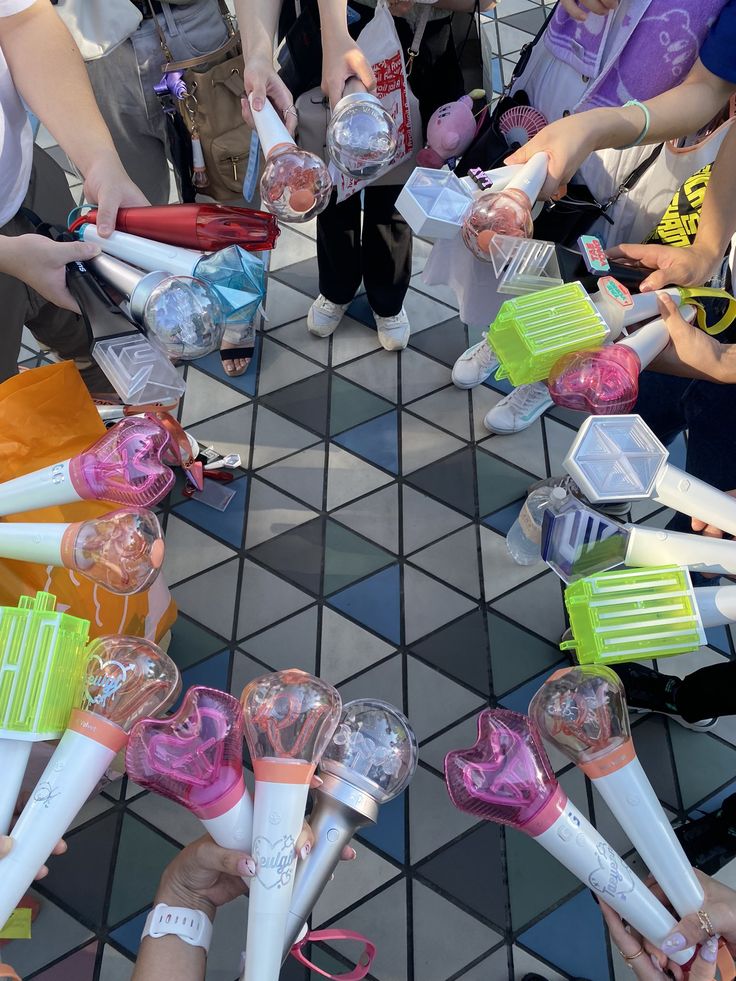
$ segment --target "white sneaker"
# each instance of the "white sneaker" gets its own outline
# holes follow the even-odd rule
[[[390,317],[381,317],[374,313],[374,318],[376,323],[379,340],[384,349],[391,351],[405,349],[409,342],[411,330],[409,320],[403,305],[398,314]]]
[[[485,428],[492,433],[504,435],[515,433],[525,430],[553,404],[547,386],[543,381],[520,386],[506,396],[492,409],[486,415],[484,421]]]
[[[307,316],[307,323],[308,329],[313,335],[324,338],[332,335],[339,325],[349,304],[336,304],[320,294],[309,309]]]
[[[493,349],[485,337],[482,340],[468,349],[458,358],[453,367],[452,374],[452,380],[456,387],[463,389],[471,389],[481,384],[488,379],[498,366],[498,360]]]

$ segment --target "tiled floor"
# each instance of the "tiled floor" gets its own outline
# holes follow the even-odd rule
[[[181,609],[170,648],[187,685],[203,683],[240,693],[247,681],[266,671],[297,664],[339,686],[344,699],[376,695],[407,711],[421,743],[421,762],[409,792],[383,809],[377,827],[358,838],[359,861],[340,870],[315,910],[314,925],[329,924],[363,932],[379,946],[372,977],[376,981],[504,981],[534,970],[547,979],[631,977],[611,951],[590,893],[532,842],[516,832],[478,823],[451,807],[440,775],[445,751],[472,743],[476,711],[488,702],[524,711],[532,694],[561,658],[556,643],[565,625],[560,583],[543,565],[520,567],[509,561],[503,539],[530,481],[557,472],[573,435],[574,417],[559,410],[515,437],[488,436],[481,418],[506,389],[493,382],[469,394],[450,385],[450,365],[470,341],[445,291],[440,299],[420,281],[428,245],[416,242],[415,273],[407,304],[414,328],[409,349],[398,355],[380,349],[365,300],[357,298],[334,338],[317,341],[306,332],[305,315],[317,288],[312,227],[285,228],[273,258],[267,322],[252,369],[241,379],[228,380],[216,355],[189,367],[180,418],[202,444],[242,454],[234,500],[223,514],[175,495],[162,511],[167,537],[166,575]],[[199,823],[184,810],[135,787],[124,778],[88,805],[68,837],[69,850],[38,889],[44,905],[31,942],[14,942],[2,954],[23,976],[41,981],[127,981],[159,873],[179,846],[199,835]],[[736,727],[724,721],[714,735],[698,735],[651,717],[635,725],[636,747],[667,810],[678,819],[716,807],[736,769]],[[234,981],[244,936],[245,900],[219,913],[207,976],[210,981]],[[624,854],[631,846],[582,775],[570,765],[560,765],[561,782],[577,803]],[[539,6],[529,0],[502,0],[500,21],[487,24],[511,54],[539,24]],[[733,656],[733,639],[724,630],[714,631],[708,651],[668,662],[668,669],[681,674],[691,662]],[[325,968],[345,969],[338,950],[321,949],[314,955]],[[284,981],[307,981],[304,970],[291,963],[283,972]],[[637,520],[663,523],[642,507]]]

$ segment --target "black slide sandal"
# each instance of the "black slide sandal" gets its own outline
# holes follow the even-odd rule
[[[227,361],[243,360],[247,359],[249,363],[254,355],[254,345],[242,346],[228,348],[222,348],[219,353],[223,364]],[[245,373],[247,366],[241,370],[231,371],[225,369],[225,374],[229,377],[238,377]]]

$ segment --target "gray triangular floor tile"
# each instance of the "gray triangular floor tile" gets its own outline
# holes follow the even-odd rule
[[[443,981],[474,960],[483,953],[502,941],[502,936],[416,880],[413,885],[414,961],[415,976],[425,981]],[[462,938],[462,943],[447,943],[448,937]],[[437,929],[440,923],[443,929]]]
[[[565,470],[562,466],[562,460],[567,456],[571,445],[576,435],[576,431],[560,423],[545,417],[543,421],[546,437],[549,460],[550,474],[555,475],[565,474]]]
[[[513,962],[516,977],[521,978],[527,974],[539,974],[549,981],[565,981],[565,978],[553,969],[543,962],[539,960],[520,947],[515,945],[513,948]]]
[[[238,570],[238,560],[233,560],[215,569],[196,577],[180,586],[173,588],[171,592],[181,611],[221,636],[230,638],[232,631],[233,612],[235,605]]]
[[[323,443],[319,443],[263,468],[260,473],[265,479],[319,510],[322,510],[325,469],[325,448]]]
[[[297,500],[275,490],[256,478],[253,478],[250,485],[247,526],[245,544],[246,548],[252,548],[265,541],[308,521],[317,516],[316,512],[308,508]]]
[[[244,563],[237,634],[238,638],[250,635],[279,620],[311,604],[313,600],[309,595],[277,576],[246,559]]]
[[[405,637],[407,645],[411,643],[471,609],[475,604],[465,597],[443,586],[422,573],[407,566],[404,571],[405,629]]]
[[[402,412],[401,420],[402,469],[404,474],[410,473],[452,453],[462,448],[465,444],[453,437],[446,434],[406,412]]]
[[[487,413],[501,401],[504,395],[484,385],[482,385],[472,390],[471,395],[472,400],[473,416],[474,437],[478,442],[490,436],[490,432],[485,427],[483,421]]]
[[[332,510],[393,480],[392,476],[371,465],[333,443],[329,445],[328,462],[327,509]]]
[[[492,435],[481,445],[490,452],[536,475],[541,477],[546,475],[546,467],[541,422],[537,421],[531,427],[518,433],[509,435]]]
[[[383,891],[330,926],[355,931],[367,937],[380,938],[370,975],[378,981],[407,981],[407,917],[406,882],[402,880]],[[355,956],[355,943],[332,942],[330,946],[344,953],[346,957]]]
[[[253,412],[253,405],[247,405],[190,428],[191,433],[203,447],[212,446],[222,455],[237,453],[241,456],[243,466],[247,468],[250,455],[251,431]]]
[[[300,318],[305,318],[312,303],[313,299],[300,292],[289,287],[273,277],[269,277],[268,289],[265,305],[266,318],[264,326],[267,331]]]
[[[19,940],[11,942],[3,948],[3,962],[12,964],[21,976],[25,977],[93,938],[91,931],[81,923],[75,920],[52,902],[32,890],[30,894],[35,900],[40,900],[41,910],[37,919],[33,925],[33,941]]]
[[[163,572],[169,586],[199,573],[234,556],[233,551],[174,515],[170,515],[166,527],[166,550]]]
[[[365,672],[357,678],[340,687],[340,693],[344,703],[354,699],[375,698],[386,701],[404,711],[403,698],[403,671],[401,655],[397,654],[382,664]]]
[[[465,440],[470,440],[470,426],[467,391],[463,391],[452,385],[447,388],[441,390],[416,401],[411,404],[410,411]]]
[[[484,584],[484,594],[487,601],[518,586],[527,580],[543,572],[546,566],[542,560],[530,566],[526,566],[515,563],[511,557],[506,546],[505,537],[481,525],[480,529]]]
[[[459,810],[452,805],[443,779],[419,767],[415,773],[409,788],[410,802],[410,840],[411,862],[414,864],[453,840],[478,823],[477,818]]]
[[[153,793],[148,793],[140,796],[128,805],[128,809],[139,815],[155,827],[163,831],[182,845],[186,845],[200,837],[202,832],[199,820],[192,812],[173,801]]]
[[[243,689],[252,681],[268,673],[268,669],[244,652],[236,650],[233,657],[230,690],[231,694],[240,699]]]
[[[397,401],[397,373],[395,360],[387,359],[386,352],[380,350],[375,353],[340,367],[338,374],[393,402]]]
[[[334,685],[338,684],[348,677],[389,656],[394,650],[392,646],[325,606],[323,612],[320,669],[320,677]]]
[[[477,536],[475,526],[469,526],[410,556],[411,562],[454,587],[476,598],[480,597]]]
[[[233,387],[221,383],[191,366],[187,376],[187,385],[183,403],[181,425],[187,427],[216,413],[221,413],[234,408],[250,401],[246,395]]]
[[[314,434],[294,424],[262,406],[259,406],[255,430],[255,437],[252,467],[257,469],[316,443],[319,439]]]
[[[287,224],[281,224],[280,229],[280,234],[277,246],[271,253],[270,269],[271,273],[280,273],[279,279],[288,279],[288,274],[284,274],[283,270],[289,266],[313,258],[315,254],[315,242]]]
[[[472,746],[477,738],[477,716],[473,715],[425,744],[420,749],[420,759],[424,762],[438,771],[443,773],[444,758],[449,751]]]
[[[333,512],[332,517],[336,520],[381,546],[394,553],[398,553],[398,484],[393,484]]]
[[[401,397],[404,405],[429,393],[446,386],[451,383],[450,370],[445,366],[411,349],[407,348],[402,354],[401,367]]]
[[[130,981],[135,967],[133,963],[108,944],[105,946],[102,960],[100,977],[105,978],[105,981]]]
[[[299,320],[279,327],[272,331],[270,336],[282,342],[292,349],[324,365],[328,365],[329,357],[329,342],[325,339],[314,336],[308,330],[306,317]]]
[[[314,606],[241,643],[244,651],[266,664],[274,671],[295,668],[314,674],[316,659],[317,608]]]
[[[421,742],[460,718],[483,708],[485,704],[483,698],[451,680],[415,658],[409,657],[407,666],[408,678],[408,714],[418,739]]]
[[[286,386],[302,380],[323,370],[319,366],[301,357],[289,349],[273,342],[269,337],[264,337],[262,342],[258,386],[258,396],[263,396]]]
[[[564,607],[562,598],[560,581],[554,573],[550,572],[539,579],[519,588],[515,592],[491,605],[512,619],[557,644],[565,628]]]
[[[318,926],[364,898],[368,894],[391,880],[400,874],[400,870],[380,856],[367,848],[359,842],[353,841],[353,845],[359,857],[355,863],[341,863],[336,870],[334,880],[328,884],[315,906],[313,916],[313,926]]]
[[[498,949],[492,954],[461,975],[458,981],[507,981],[515,976],[520,981],[522,974],[511,974],[509,969],[508,952],[508,947],[504,945]]]
[[[361,356],[377,350],[381,347],[375,330],[346,315],[333,336],[332,349],[332,365],[336,367]],[[396,357],[389,355],[384,358],[385,371],[396,373]]]
[[[416,333],[427,328],[450,319],[456,315],[457,311],[439,302],[432,297],[410,288],[405,298],[404,307],[411,323],[412,333]]]
[[[464,525],[469,519],[426,495],[404,484],[402,491],[403,497],[403,549],[405,554],[409,554]]]

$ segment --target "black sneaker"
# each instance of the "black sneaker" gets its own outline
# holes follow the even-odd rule
[[[692,865],[708,875],[713,876],[732,859],[736,856],[736,794],[725,799],[721,807],[716,812],[688,822],[680,827],[675,829],[675,833]]]
[[[637,663],[619,663],[610,665],[618,675],[624,686],[628,705],[635,708],[672,715],[678,714],[675,699],[680,680],[676,677],[664,675],[654,670]]]

